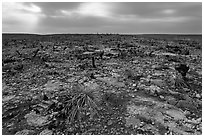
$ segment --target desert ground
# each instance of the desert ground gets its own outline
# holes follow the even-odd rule
[[[177,35],[157,34],[135,35],[109,34],[60,34],[46,35],[24,34],[2,34],[2,134],[7,135],[103,135],[194,135],[198,135],[202,134],[202,68],[201,64],[202,56],[202,35]]]

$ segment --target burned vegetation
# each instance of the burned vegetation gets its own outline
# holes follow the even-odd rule
[[[202,55],[201,35],[133,35],[99,34],[83,34],[38,35],[16,34],[3,34],[2,45],[2,134],[19,135],[86,135],[128,135],[132,134],[155,135],[173,134],[178,135],[195,135],[202,134],[202,69],[201,65]]]

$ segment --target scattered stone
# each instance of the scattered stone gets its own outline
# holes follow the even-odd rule
[[[200,94],[196,94],[196,98],[200,99],[201,97],[201,95]]]
[[[63,83],[57,80],[50,80],[52,81],[48,81],[44,86],[45,86],[45,90],[48,91],[57,91],[61,88],[63,87],[60,85],[63,85]]]
[[[152,86],[146,88],[146,90],[149,90],[151,95],[155,95],[156,94],[161,93],[162,89],[159,87],[154,85],[150,85]]]
[[[125,125],[126,127],[130,127],[131,125],[136,128],[137,127],[141,126],[141,121],[135,117],[133,116],[132,116],[125,118],[126,120],[126,124]]]
[[[72,83],[76,81],[76,78],[74,77],[70,78],[67,80],[67,82]]]
[[[185,123],[182,128],[183,128],[184,131],[191,131],[193,127],[194,126],[188,123]]]
[[[7,95],[12,92],[12,89],[3,82],[2,85],[2,91],[3,95]]]
[[[161,79],[153,79],[152,78],[151,83],[160,87],[166,87],[167,85],[165,81]]]
[[[188,120],[187,122],[195,124],[200,124],[202,122],[202,118],[198,118],[197,120],[193,119],[192,120]]]
[[[8,102],[9,101],[15,97],[15,95],[9,95],[11,96],[6,96],[2,97],[2,103]]]
[[[158,65],[152,65],[152,69],[157,69],[161,67]]]
[[[167,110],[165,113],[170,116],[174,118],[176,120],[182,120],[186,119],[185,114],[181,111],[180,111],[173,109],[169,109],[171,110]]]
[[[42,116],[38,114],[35,114],[37,113],[33,111],[30,113],[25,115],[25,117],[27,120],[28,125],[37,127],[38,125],[40,127],[45,125],[48,124],[48,117],[46,116]]]
[[[178,102],[177,101],[174,97],[170,96],[165,96],[165,100],[168,101],[166,102],[172,105],[174,105]]]
[[[190,90],[190,89],[185,87],[182,89],[186,92],[189,92]]]
[[[197,108],[194,103],[190,102],[187,100],[181,100],[175,105],[178,107],[184,109],[189,109],[190,111],[195,110],[197,110]]]
[[[133,84],[133,87],[136,87],[137,85],[138,84]]]
[[[154,126],[150,124],[146,124],[146,125],[142,127],[144,131],[150,131],[155,134],[159,135],[160,134],[158,129]]]
[[[191,114],[190,111],[185,110],[184,113],[186,116]]]
[[[140,62],[138,60],[134,60],[134,61],[131,62],[137,64]]]
[[[123,87],[126,85],[122,82],[117,82],[119,81],[115,78],[111,77],[105,77],[103,78],[97,78],[97,79],[106,83],[113,86],[119,87]]]
[[[84,83],[85,87],[85,88],[87,91],[94,90],[99,90],[100,86],[96,83],[92,81],[91,81]]]
[[[137,87],[140,89],[147,89],[145,88],[150,89],[148,88],[147,87],[145,84],[138,83]]]
[[[165,97],[161,95],[159,97],[162,99],[166,98]]]
[[[46,129],[44,130],[41,132],[40,131],[40,135],[52,135],[53,133],[53,131],[51,130]]]
[[[75,129],[71,127],[66,130],[69,132],[73,132],[74,130]]]
[[[101,128],[101,124],[97,124],[95,127],[97,128]]]
[[[35,134],[34,130],[29,130],[25,129],[21,131],[19,131],[14,135],[34,135]]]
[[[157,71],[152,75],[155,76],[163,76],[165,74],[163,72]]]
[[[111,121],[110,119],[107,123],[108,126],[112,125],[113,123],[112,119]]]

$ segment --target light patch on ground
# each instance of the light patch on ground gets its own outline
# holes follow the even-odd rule
[[[151,120],[152,122],[160,124],[169,129],[176,134],[184,134],[186,135],[191,133],[186,132],[185,129],[187,127],[178,125],[176,122],[181,121],[188,121],[188,120],[185,115],[185,113],[181,110],[171,105],[157,101],[151,98],[138,96],[133,99],[132,100],[130,104],[131,105],[127,105],[127,111],[132,117],[132,119],[128,118],[126,118],[126,125],[130,126],[131,125],[136,126],[141,124],[137,119],[137,117],[142,117],[148,120]]]

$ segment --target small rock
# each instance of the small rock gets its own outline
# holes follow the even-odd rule
[[[2,102],[4,102],[2,103],[7,102],[15,97],[15,95],[9,95],[11,96],[6,96],[2,97]]]
[[[66,130],[69,132],[73,132],[74,130],[74,128],[71,128],[71,127]]]
[[[174,97],[170,96],[166,96],[165,99],[166,100],[168,104],[174,105],[178,102],[177,101]]]
[[[185,125],[184,123],[183,130],[187,131],[191,131],[193,126],[193,125],[186,123]]]
[[[100,86],[96,83],[92,81],[91,81],[84,83],[86,91],[87,90],[99,90]]]
[[[134,87],[136,87],[136,84],[131,85]]]
[[[14,135],[34,135],[35,132],[33,130],[29,130],[25,129],[21,131],[19,131]]]
[[[185,87],[182,89],[186,92],[189,92],[191,90]]]
[[[53,131],[51,130],[46,129],[44,130],[39,134],[42,135],[52,135],[53,133]]]
[[[7,127],[8,128],[12,127],[14,124],[15,123],[10,123],[12,124],[8,124]]]
[[[101,128],[101,124],[99,124],[95,126],[97,128]]]
[[[151,83],[160,87],[166,87],[167,85],[165,81],[161,79],[153,79],[152,78]]]
[[[191,114],[190,111],[185,110],[184,113],[186,115],[190,115]]]
[[[109,126],[113,124],[112,120],[109,120],[107,123]]]
[[[50,80],[52,81],[48,81],[44,86],[46,91],[52,92],[50,91],[55,91],[59,90],[60,86],[62,83],[60,81],[56,80]]]
[[[160,67],[159,65],[152,65],[152,69],[156,69]]]
[[[159,97],[162,99],[166,98],[165,97],[161,95]]]
[[[173,109],[169,109],[171,110],[167,110],[166,113],[168,115],[172,117],[176,120],[181,120],[186,119],[186,118],[185,114],[181,111]]]
[[[201,98],[201,95],[200,94],[196,94],[195,98],[196,97],[197,98]]]
[[[198,123],[201,123],[202,119],[203,118],[199,118],[195,121]]]
[[[182,108],[186,108],[190,110],[197,110],[197,108],[194,103],[190,102],[192,101],[184,100],[180,100],[176,105],[177,107]]]
[[[134,60],[134,61],[131,62],[134,63],[136,64],[140,62],[138,60]]]
[[[161,88],[157,87],[159,86],[152,85],[151,86],[146,88],[148,90],[149,90],[151,95],[154,95],[156,93],[160,93],[162,91]]]
[[[133,97],[135,97],[134,93],[132,96]]]
[[[37,113],[32,111],[31,113],[25,115],[25,117],[27,120],[28,125],[35,126],[41,126],[45,125],[48,121],[47,120],[48,117],[42,116],[38,114],[35,114]]]
[[[105,77],[103,78],[99,78],[97,79],[108,84],[109,85],[111,85],[117,87],[123,87],[126,85],[122,82],[119,82],[117,78],[109,77]]]

